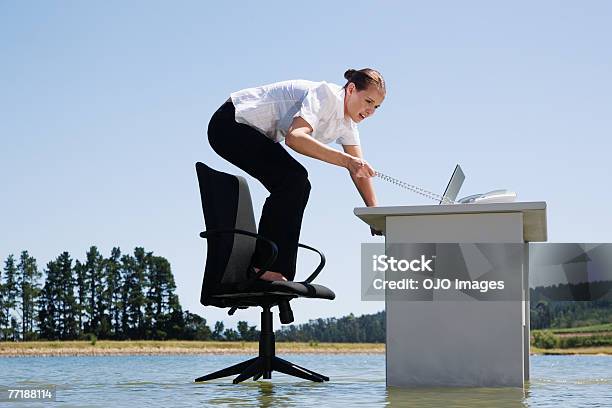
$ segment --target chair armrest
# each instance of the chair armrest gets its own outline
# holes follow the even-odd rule
[[[200,233],[200,237],[207,239],[216,235],[225,234],[234,234],[245,235],[259,240],[268,244],[271,250],[271,255],[263,264],[259,272],[257,272],[244,283],[247,287],[267,271],[269,267],[273,264],[277,257],[278,253],[278,247],[274,242],[258,234],[248,231],[236,229],[231,229],[229,230],[207,230]],[[252,266],[249,266],[250,269],[254,270]]]
[[[319,264],[312,274],[304,281],[302,282],[307,283],[311,283],[318,275],[323,268],[324,268],[326,261],[324,254],[318,250],[304,244],[298,243],[298,247],[307,249],[317,253],[320,257],[320,262]]]
[[[258,234],[248,231],[236,229],[232,229],[230,230],[208,230],[200,233],[200,237],[207,239],[213,236],[223,234],[237,234],[244,235],[255,238],[264,242],[270,246],[272,253],[268,259],[264,263],[260,269],[261,270],[253,275],[245,284],[248,286],[263,275],[274,262],[276,260],[278,253],[278,247],[274,242]],[[320,263],[310,276],[302,282],[306,283],[310,283],[319,275],[320,271],[324,268],[326,261],[324,254],[316,249],[304,244],[298,243],[298,247],[310,250],[317,253],[320,257]]]

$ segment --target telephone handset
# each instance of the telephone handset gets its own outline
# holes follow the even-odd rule
[[[514,202],[517,196],[515,192],[508,191],[508,190],[501,189],[499,190],[495,190],[482,194],[478,194],[467,196],[456,201],[460,204],[474,204],[495,203],[499,203]]]

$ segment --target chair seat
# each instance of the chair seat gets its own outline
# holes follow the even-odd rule
[[[304,282],[282,281],[269,281],[259,280],[246,290],[240,289],[229,290],[225,288],[222,294],[212,296],[220,299],[226,297],[237,298],[258,296],[281,295],[290,295],[299,297],[316,298],[332,300],[335,298],[335,293],[330,289],[322,285],[308,283]]]

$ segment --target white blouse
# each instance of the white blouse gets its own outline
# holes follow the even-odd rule
[[[327,144],[335,140],[338,144],[347,145],[359,145],[359,134],[356,124],[350,119],[344,119],[344,89],[340,86],[332,83],[301,80],[290,80],[241,90],[231,94],[231,99],[235,107],[235,122],[246,124],[256,129],[271,139],[277,142],[284,140],[287,131],[295,117],[301,117],[313,128],[312,137],[321,142]]]

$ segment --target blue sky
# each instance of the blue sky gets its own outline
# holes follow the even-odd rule
[[[138,245],[171,261],[183,307],[206,317],[212,323],[217,320],[259,322],[259,310],[240,312],[229,318],[223,309],[204,308],[198,303],[205,251],[198,234],[204,227],[193,164],[200,160],[220,170],[243,174],[211,151],[204,134],[210,116],[233,90],[288,79],[323,80],[343,84],[343,72],[349,68],[376,67],[386,78],[388,95],[377,114],[360,125],[363,151],[374,169],[441,194],[456,162],[461,164],[467,176],[461,196],[505,187],[517,192],[520,201],[547,201],[549,242],[612,242],[612,219],[609,214],[612,134],[612,2],[516,1],[349,2],[311,1],[306,3],[268,2],[6,2],[0,2],[0,229],[0,258],[28,249],[42,267],[64,250],[81,260],[91,244],[108,256],[113,245],[129,253]],[[313,187],[300,239],[325,251],[329,263],[318,281],[336,290],[335,301],[293,301],[296,321],[380,311],[384,303],[360,301],[359,258],[360,242],[383,242],[370,236],[367,226],[353,215],[353,208],[362,205],[346,170],[293,154],[308,169]],[[376,180],[380,205],[414,205],[431,203],[424,198]],[[267,192],[255,181],[250,181],[257,217]],[[299,274],[305,277],[316,260],[304,256]]]

